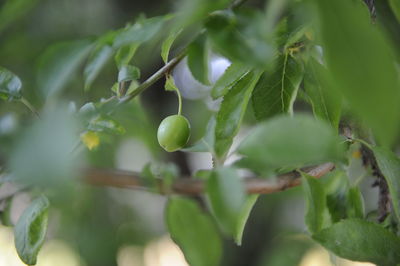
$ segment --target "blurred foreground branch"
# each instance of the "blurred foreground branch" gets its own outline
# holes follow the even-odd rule
[[[190,178],[185,178],[177,179],[173,184],[169,186],[161,179],[156,179],[155,183],[149,180],[142,178],[139,173],[117,170],[85,169],[83,177],[84,181],[92,185],[123,188],[150,191],[163,194],[201,195],[205,191],[205,183],[203,180]],[[268,194],[285,190],[289,188],[297,186],[301,184],[301,177],[298,171],[294,171],[278,176],[276,180],[261,178],[244,178],[244,184],[248,194]],[[303,169],[301,170],[316,178],[320,178],[335,168],[334,163],[325,163],[320,165]]]

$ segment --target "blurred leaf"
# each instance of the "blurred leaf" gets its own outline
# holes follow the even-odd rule
[[[261,77],[254,90],[252,97],[252,101],[255,117],[259,120],[263,120],[282,113],[293,113],[293,105],[296,98],[299,87],[303,77],[303,66],[288,54],[286,54],[279,57],[276,62],[276,66],[273,73],[266,71]]]
[[[84,84],[85,91],[88,91],[93,82],[99,74],[101,70],[105,65],[111,57],[113,55],[114,51],[111,46],[107,45],[102,45],[100,46],[95,48],[90,55],[88,59],[88,62],[86,63],[84,71],[85,85]]]
[[[284,50],[286,53],[288,49],[292,46],[301,41],[304,36],[306,32],[310,30],[310,24],[303,24],[299,26],[291,31],[285,40]]]
[[[365,217],[364,212],[365,214],[364,206],[364,202],[360,189],[357,187],[351,187],[348,192],[347,198],[348,204],[347,213],[347,217],[352,218],[359,218],[361,219]]]
[[[195,143],[193,146],[182,149],[182,151],[187,152],[209,152],[214,155],[215,132],[215,128],[216,122],[215,116],[212,116],[209,121],[206,129],[205,136]]]
[[[24,211],[20,217],[14,229],[15,241],[15,245],[19,256],[23,262],[29,265],[36,265],[37,255],[44,241],[47,229],[48,212],[49,204],[50,206],[48,199],[43,195],[33,201]]]
[[[233,86],[229,92],[224,97],[219,111],[216,116],[215,139],[214,149],[218,158],[222,158],[225,157],[233,141],[234,137],[238,132],[250,98],[255,85],[260,77],[260,72],[250,72]]]
[[[181,30],[175,30],[177,31],[172,31],[162,44],[161,51],[161,56],[165,64],[166,62],[167,64],[168,60],[170,51],[172,45],[175,40],[180,34],[183,31]]]
[[[56,94],[67,84],[71,77],[89,53],[92,47],[92,42],[88,40],[80,40],[56,44],[48,48],[41,57],[38,66],[38,85],[44,97],[48,97]]]
[[[193,266],[219,266],[222,254],[222,242],[216,229],[210,217],[205,215],[196,204],[194,201],[187,199],[176,197],[170,198],[166,208],[166,221],[171,237],[178,245],[182,250],[188,263]]]
[[[6,69],[2,67],[0,67],[0,99],[8,100],[19,99],[22,97],[21,91],[22,83],[20,79],[13,73]]]
[[[37,0],[8,0],[4,2],[3,3],[0,9],[0,31],[4,30],[7,26],[15,20],[19,19],[21,17],[31,10],[39,1]]]
[[[117,52],[115,56],[115,61],[118,68],[119,69],[120,69],[124,66],[128,65],[135,54],[140,45],[140,42],[139,42],[123,46],[117,50]]]
[[[400,159],[394,153],[387,149],[379,147],[373,147],[372,149],[378,164],[378,166],[384,176],[389,188],[390,196],[392,200],[392,205],[398,221],[400,222],[400,175],[399,177],[400,171]]]
[[[379,225],[374,223],[359,219],[348,219],[340,222],[313,235],[313,239],[318,242],[326,248],[339,256],[350,260],[375,263],[379,265],[396,265],[400,260],[400,238],[385,229]]]
[[[188,58],[187,63],[190,70],[194,78],[201,83],[206,85],[210,85],[208,74],[208,64],[209,58],[207,46],[207,39],[205,34],[202,34],[193,41],[188,47]]]
[[[329,175],[330,182],[323,184],[326,192],[326,201],[330,216],[333,223],[337,222],[343,219],[347,218],[347,212],[350,207],[349,203],[347,198],[349,189],[349,183],[347,175],[342,171],[337,171],[330,176]]]
[[[88,126],[88,130],[90,130],[96,132],[102,132],[114,134],[123,134],[125,133],[125,129],[121,124],[111,117],[106,115],[100,115],[93,119],[91,120]]]
[[[207,182],[207,195],[210,202],[213,213],[224,232],[231,236],[236,236],[236,232],[239,225],[241,210],[245,202],[246,198],[245,190],[242,182],[235,169],[231,168],[221,168],[214,170]]]
[[[385,38],[379,27],[375,26],[371,23],[369,13],[365,11],[365,5],[360,1],[339,0],[335,1],[325,0],[314,0],[315,4],[318,8],[320,24],[320,32],[324,46],[324,50],[329,72],[332,76],[331,80],[335,81],[335,88],[343,93],[353,111],[361,118],[365,120],[373,130],[379,142],[385,145],[390,145],[398,133],[400,122],[398,115],[400,111],[400,84],[394,58],[395,54],[389,43]],[[379,106],[379,108],[370,108],[373,106]]]
[[[238,218],[238,222],[235,233],[234,237],[235,241],[236,244],[240,246],[242,243],[243,231],[244,233],[245,226],[250,215],[252,209],[257,200],[259,195],[248,195],[240,211],[239,217]]]
[[[397,0],[389,0],[389,2],[390,6],[398,21],[400,22],[400,2]]]
[[[267,169],[275,169],[281,167],[298,167],[315,164],[323,162],[340,160],[343,155],[343,149],[339,138],[327,124],[321,121],[316,120],[307,115],[295,115],[294,117],[280,116],[259,124],[247,138],[243,141],[239,147],[239,153],[245,156],[250,161],[256,164],[261,164]]]
[[[305,195],[306,201],[305,222],[307,226],[310,233],[315,233],[320,231],[327,223],[328,211],[326,203],[326,194],[323,186],[318,179],[309,175],[302,173],[302,182],[303,188]]]
[[[118,73],[118,82],[136,80],[140,78],[140,69],[134,66],[130,65],[125,65],[121,67]]]
[[[250,69],[246,66],[240,63],[233,62],[227,69],[226,69],[224,73],[216,82],[211,91],[211,96],[215,99],[224,96],[234,84],[248,73]]]
[[[131,44],[136,45],[136,43],[141,43],[146,42],[150,40],[156,36],[161,29],[164,24],[170,17],[168,16],[159,16],[161,17],[156,17],[145,19],[140,20],[131,26],[118,33],[114,41],[113,47],[117,49],[125,45]]]
[[[82,133],[80,137],[84,145],[90,150],[92,150],[98,147],[100,143],[100,139],[99,135],[95,132],[91,131],[87,131],[87,132]]]
[[[13,226],[13,222],[11,220],[11,209],[13,201],[13,197],[7,198],[9,199],[4,200],[4,207],[2,211],[0,211],[0,214],[1,224],[5,226]],[[1,183],[0,185],[1,187]]]

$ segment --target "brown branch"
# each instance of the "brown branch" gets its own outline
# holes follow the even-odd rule
[[[169,187],[165,185],[162,179],[156,179],[154,183],[141,177],[139,173],[117,170],[85,169],[83,177],[84,181],[92,185],[100,186],[124,188],[157,192],[161,194],[199,195],[204,193],[205,184],[203,180],[190,178],[182,178],[178,179]],[[278,176],[275,182],[271,181],[271,179],[255,178],[245,178],[244,183],[248,194],[268,194],[285,190],[289,188],[297,186],[301,184],[301,178],[299,173],[295,171]],[[316,166],[303,169],[301,170],[316,178],[320,178],[335,168],[334,163],[326,163]]]

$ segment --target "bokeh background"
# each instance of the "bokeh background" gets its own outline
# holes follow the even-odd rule
[[[75,186],[63,201],[60,196],[50,214],[50,224],[46,242],[38,258],[38,265],[78,266],[179,266],[187,265],[179,248],[170,240],[164,225],[164,208],[166,197],[145,192],[121,189],[92,187],[80,184]],[[48,47],[54,43],[97,36],[111,30],[121,28],[142,14],[149,17],[169,13],[179,8],[180,1],[152,0],[141,1],[123,0],[31,0],[27,8],[12,14],[1,11],[7,0],[0,0],[0,16],[6,23],[0,25],[0,65],[16,73],[22,79],[25,97],[38,107],[43,105],[37,84],[37,67],[39,58]],[[242,246],[235,246],[231,240],[225,240],[223,265],[239,266],[296,265],[308,266],[339,265],[362,265],[333,257],[316,245],[307,237],[304,222],[304,202],[301,188],[295,188],[288,191],[260,197],[252,212],[246,227]],[[147,162],[176,162],[182,175],[188,175],[195,170],[211,168],[211,155],[178,152],[167,155],[158,145],[156,139],[156,129],[162,118],[176,112],[177,104],[176,96],[170,92],[164,92],[162,79],[144,93],[141,98],[127,105],[114,116],[127,129],[123,136],[102,138],[100,147],[92,151],[86,151],[82,164],[103,168],[116,168],[126,170],[140,171]],[[11,150],[15,147],[14,136],[22,134],[30,126],[31,115],[24,105],[0,101],[0,166],[4,165]],[[95,101],[111,95],[110,89],[116,80],[118,72],[114,64],[110,63],[95,82],[89,92],[83,92],[82,70],[69,82],[63,96],[66,101],[78,107],[89,101]],[[211,114],[204,102],[184,100],[183,112],[192,123],[192,142],[201,137]],[[142,46],[132,62],[140,68],[144,79],[163,65],[159,52],[160,43]],[[12,228],[0,225],[0,266],[22,265],[14,249]],[[367,176],[363,181],[366,212],[377,208],[377,191],[371,187],[373,180]],[[33,195],[21,192],[12,201],[11,221],[15,222]],[[350,178],[353,182],[365,174],[359,156],[355,151],[349,171]],[[254,121],[250,111],[246,118],[242,135]],[[0,195],[15,188],[11,184],[0,186]],[[264,7],[264,1],[249,1],[249,5]],[[385,5],[378,9],[385,13]],[[172,53],[179,49],[179,41]]]

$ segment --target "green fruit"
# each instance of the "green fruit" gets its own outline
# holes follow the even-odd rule
[[[161,147],[165,149],[166,151],[171,152],[178,150],[185,146],[189,139],[190,135],[190,125],[188,121],[184,116],[180,115],[173,115],[165,118],[160,124],[157,134],[158,141]]]

